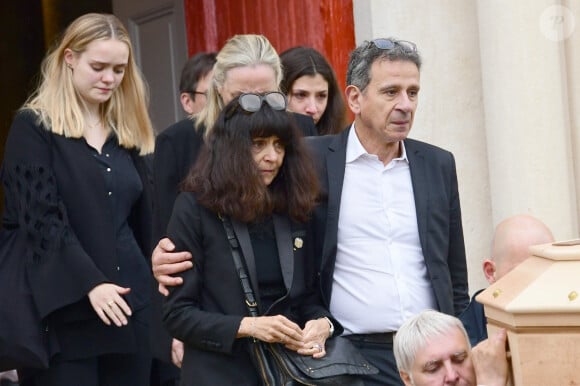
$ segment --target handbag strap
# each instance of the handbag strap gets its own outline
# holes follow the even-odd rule
[[[231,221],[229,217],[222,217],[222,223],[230,245],[234,264],[239,277],[240,281],[245,297],[245,302],[251,317],[259,316],[258,304],[251,286],[251,283],[241,256],[239,243],[235,234]]]

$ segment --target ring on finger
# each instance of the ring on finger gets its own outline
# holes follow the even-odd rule
[[[316,343],[317,344],[314,344],[312,348],[314,348],[318,350],[320,352],[324,351],[323,350],[322,346],[320,344]]]
[[[115,303],[115,302],[116,301],[112,300],[108,302],[107,301],[107,305],[110,309]]]

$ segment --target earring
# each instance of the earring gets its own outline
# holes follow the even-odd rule
[[[66,64],[68,68],[72,70],[72,65],[69,63]]]

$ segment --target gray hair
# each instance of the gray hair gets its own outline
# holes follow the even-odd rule
[[[387,38],[395,44],[389,49],[381,49],[371,41],[365,41],[351,52],[346,77],[347,86],[352,85],[356,86],[359,90],[364,91],[370,81],[370,72],[372,64],[378,60],[401,61],[408,61],[414,63],[420,71],[421,64],[421,58],[419,54],[416,50],[409,50],[406,44],[398,44],[398,42],[409,43],[392,38]]]
[[[471,349],[469,341],[468,335],[461,321],[456,317],[433,310],[426,310],[411,318],[405,321],[396,334],[394,340],[394,346],[393,350],[398,369],[405,372],[410,375],[417,353],[426,346],[427,342],[435,337],[453,330],[454,329],[459,329],[465,337],[469,349]]]

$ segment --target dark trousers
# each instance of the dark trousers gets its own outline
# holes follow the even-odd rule
[[[168,363],[156,358],[154,358],[152,362],[151,373],[151,377],[150,386],[178,386],[180,377],[180,369],[176,366],[171,363]]]
[[[393,352],[392,333],[389,340],[384,338],[383,334],[371,334],[369,335],[350,335],[345,336],[356,346],[364,357],[373,365],[379,369],[379,373],[374,375],[368,375],[362,376],[365,386],[404,386],[399,374]]]
[[[25,379],[23,385],[30,386],[123,386],[149,385],[149,381],[151,360],[149,354],[134,353],[136,354],[109,354],[86,359],[65,361],[53,360],[48,369],[40,371]]]

